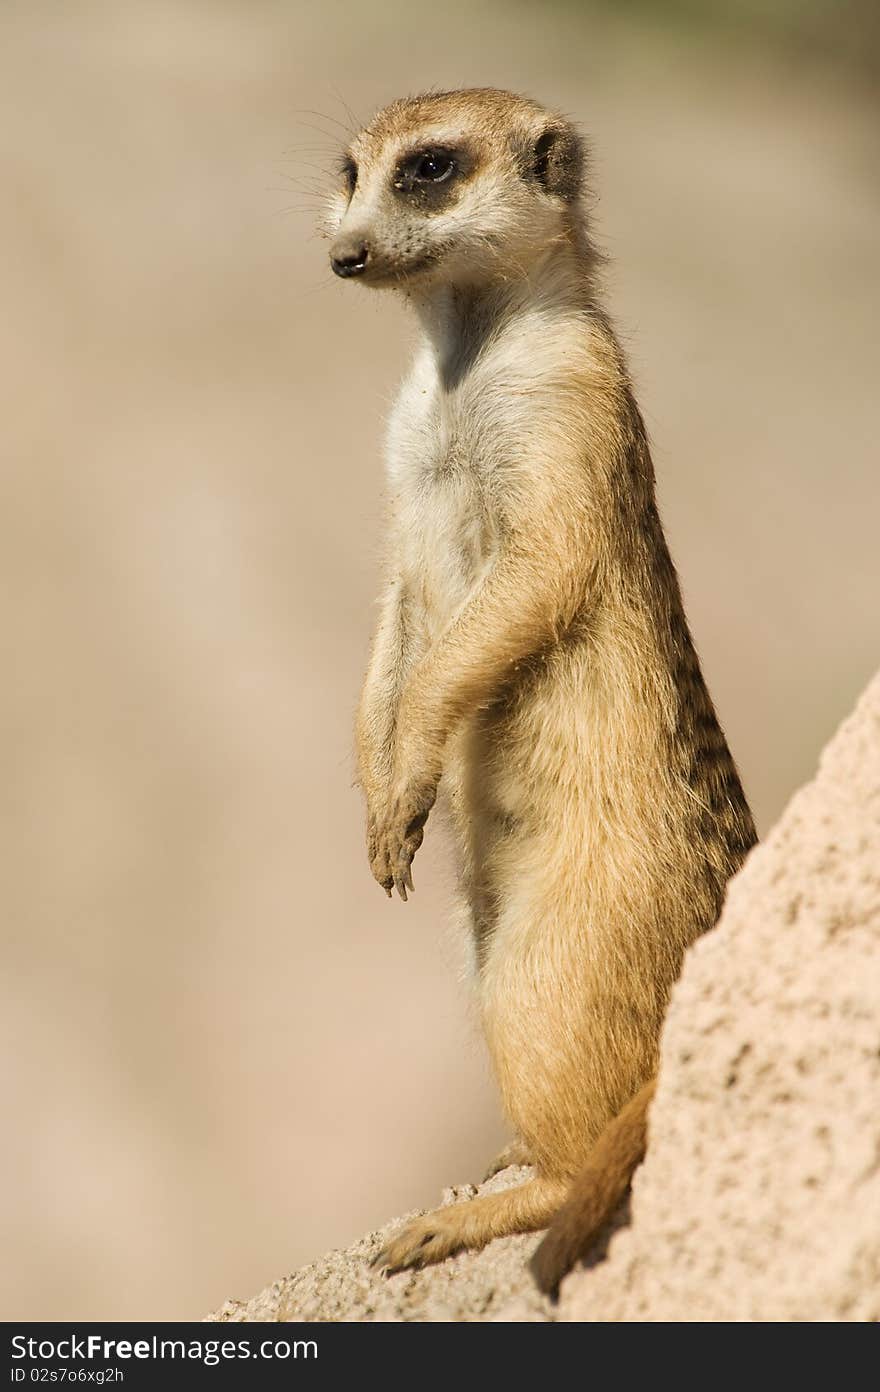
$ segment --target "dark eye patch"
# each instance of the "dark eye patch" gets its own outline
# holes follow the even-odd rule
[[[347,154],[342,159],[340,165],[340,172],[347,191],[350,198],[353,193],[357,184],[358,172],[358,167],[356,162],[351,155]]]
[[[399,190],[409,192],[415,188],[445,183],[454,177],[457,171],[456,155],[453,151],[443,148],[427,148],[411,153],[400,162],[395,173],[394,186]]]
[[[394,190],[413,204],[426,210],[436,210],[455,199],[462,183],[471,175],[477,163],[475,156],[464,146],[452,147],[427,145],[413,149],[399,159],[392,181]]]

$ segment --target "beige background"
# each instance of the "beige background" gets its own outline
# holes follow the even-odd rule
[[[319,185],[348,123],[404,90],[487,82],[524,89],[577,115],[595,139],[598,235],[615,262],[608,284],[655,444],[662,507],[704,664],[762,827],[774,819],[878,661],[877,337],[878,111],[847,71],[755,42],[612,21],[608,12],[570,5],[296,5],[274,0],[5,3],[0,14],[0,263],[2,778],[2,1317],[195,1317],[409,1207],[434,1201],[442,1183],[475,1178],[504,1134],[445,925],[449,870],[436,829],[421,852],[416,900],[390,905],[368,876],[352,777],[351,721],[371,623],[382,415],[406,353],[406,316],[390,299],[334,282],[312,228]]]

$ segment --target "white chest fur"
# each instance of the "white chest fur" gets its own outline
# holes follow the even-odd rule
[[[521,306],[458,373],[444,376],[433,344],[425,339],[399,394],[389,420],[386,455],[391,516],[392,563],[405,580],[409,595],[420,604],[427,635],[431,639],[448,624],[491,567],[504,538],[506,495],[516,474],[535,469],[551,470],[560,414],[571,392],[573,366],[590,359],[590,327],[581,310],[536,297]]]
[[[471,378],[458,386],[444,387],[432,354],[421,352],[399,393],[388,425],[387,464],[392,530],[393,563],[401,569],[410,595],[417,603],[429,638],[433,638],[449,623],[491,565],[499,543],[499,521],[492,504],[492,452],[487,437],[486,385]]]

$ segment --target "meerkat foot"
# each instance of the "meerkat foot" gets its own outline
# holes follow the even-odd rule
[[[373,1260],[372,1266],[386,1270],[390,1274],[407,1269],[418,1269],[440,1261],[463,1249],[464,1245],[454,1209],[466,1205],[454,1205],[448,1210],[437,1210],[407,1224]],[[450,1221],[449,1214],[454,1215]]]
[[[487,1168],[481,1179],[484,1183],[506,1168],[513,1166],[527,1166],[533,1164],[534,1160],[525,1141],[519,1138],[512,1141],[499,1152]]]
[[[410,1223],[382,1249],[372,1262],[372,1266],[386,1269],[389,1274],[406,1269],[417,1269],[438,1262],[465,1249],[478,1250],[497,1237],[537,1230],[546,1226],[564,1201],[568,1186],[567,1182],[539,1176],[520,1186],[435,1210]]]

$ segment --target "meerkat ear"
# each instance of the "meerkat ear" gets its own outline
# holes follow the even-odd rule
[[[530,174],[549,193],[560,197],[569,202],[575,201],[581,189],[584,164],[584,149],[581,137],[570,125],[554,125],[545,128],[534,143],[531,152]]]

